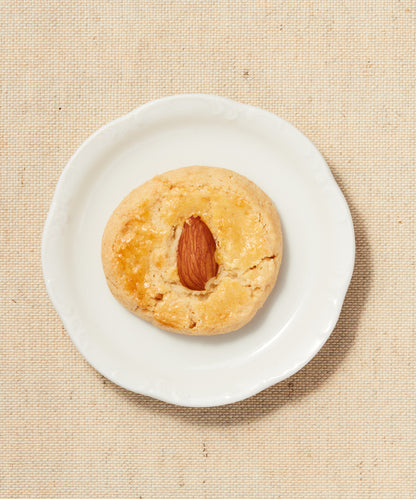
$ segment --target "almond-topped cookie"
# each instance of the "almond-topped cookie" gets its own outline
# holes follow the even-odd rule
[[[110,217],[105,229],[102,242],[102,257],[103,267],[109,288],[119,302],[138,316],[164,329],[191,335],[212,335],[233,331],[248,323],[265,301],[275,284],[282,257],[282,238],[278,213],[270,198],[258,187],[245,177],[230,170],[212,167],[192,166],[169,171],[152,179],[135,189],[123,200]]]

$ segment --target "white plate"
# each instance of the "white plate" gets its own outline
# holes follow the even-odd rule
[[[130,390],[172,403],[185,406],[216,406],[242,400],[290,376],[306,364],[319,351],[336,324],[353,270],[355,247],[352,220],[347,204],[322,156],[306,137],[286,121],[264,110],[212,95],[179,95],[151,102],[103,127],[86,140],[66,166],[58,183],[43,234],[42,261],[45,280],[50,297],[74,343],[90,364],[112,381]],[[113,297],[107,287],[101,264],[100,247],[103,230],[111,213],[128,192],[156,174],[171,169],[195,164],[223,167],[237,171],[255,182],[273,199],[281,217],[284,243],[283,260],[276,287],[264,306],[247,326],[233,333],[211,337],[190,337],[163,331],[136,317],[121,306]]]

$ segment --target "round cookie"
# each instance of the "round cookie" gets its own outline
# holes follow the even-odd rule
[[[260,188],[243,176],[227,169],[211,167],[192,166],[169,171],[146,182],[127,195],[110,217],[105,229],[102,242],[102,264],[109,288],[119,302],[138,316],[164,329],[180,333],[195,335],[212,335],[233,331],[246,324],[263,304],[275,284],[282,257],[282,238],[278,213],[271,200]]]

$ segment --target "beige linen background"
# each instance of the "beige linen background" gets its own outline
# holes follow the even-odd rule
[[[416,1],[398,1],[63,1],[28,0],[0,2],[1,70],[1,324],[0,489],[2,498],[344,498],[415,498],[415,237]],[[40,236],[56,183],[67,161],[84,139],[105,123],[154,98],[184,92],[214,93],[263,107],[289,120],[310,138],[325,156],[351,207],[356,232],[357,250],[355,271],[339,322],[327,345],[310,364],[295,376],[244,402],[220,408],[200,409],[180,408],[125,391],[106,380],[89,366],[72,344],[46,294],[40,266]]]

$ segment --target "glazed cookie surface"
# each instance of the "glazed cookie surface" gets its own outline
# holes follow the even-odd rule
[[[275,284],[282,257],[282,237],[278,213],[269,197],[258,187],[245,177],[230,170],[212,167],[192,166],[169,171],[155,177],[133,190],[117,207],[107,223],[102,240],[102,264],[109,288],[119,302],[138,316],[170,331],[193,335],[210,335],[230,332],[246,324],[263,304]]]

